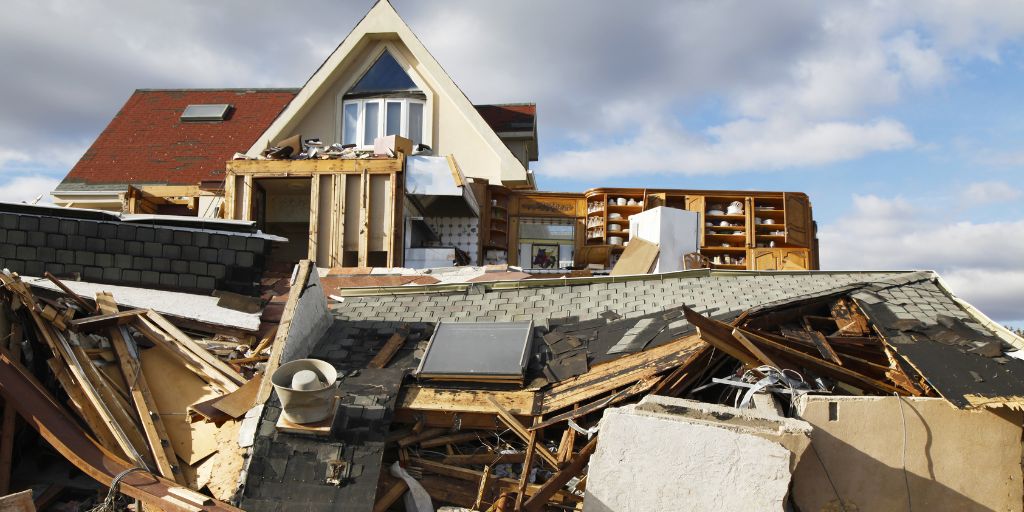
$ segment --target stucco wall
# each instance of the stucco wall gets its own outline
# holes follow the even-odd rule
[[[998,510],[1019,512],[1022,508],[1021,459],[1022,413],[1008,410],[961,411],[939,398],[839,397],[806,396],[797,405],[798,416],[813,425],[812,446],[819,456],[804,455],[794,474],[794,495],[798,508],[807,511],[831,510],[944,511]]]

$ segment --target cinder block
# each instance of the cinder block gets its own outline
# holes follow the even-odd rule
[[[132,268],[133,256],[126,254],[115,254],[114,257],[114,265],[118,268],[123,270]]]
[[[63,219],[60,220],[59,231],[62,234],[70,236],[78,234],[78,222],[71,220]]]
[[[214,290],[216,286],[216,281],[212,277],[206,276],[197,276],[197,282],[196,287],[200,289],[207,290]]]
[[[114,265],[114,256],[110,254],[100,253],[95,255],[95,265],[102,268],[113,267]]]
[[[117,238],[117,225],[112,223],[98,223],[98,237],[106,239],[110,239]]]
[[[13,245],[23,245],[27,243],[27,234],[25,231],[17,230],[9,230],[7,234],[7,243]]]
[[[78,234],[88,237],[94,237],[98,236],[98,223],[91,221],[80,221],[78,227]]]
[[[19,219],[19,229],[27,232],[32,231],[39,231],[39,218],[35,216],[23,215]]]
[[[200,253],[200,248],[195,246],[182,246],[181,249],[181,259],[188,260],[198,260]]]
[[[31,231],[27,233],[27,244],[36,247],[45,245],[46,238],[46,234],[42,232],[37,230],[38,231]]]
[[[154,242],[144,242],[143,255],[147,257],[158,257],[162,256],[162,245],[158,243]]]
[[[87,281],[98,281],[102,279],[103,271],[102,267],[92,266],[86,266],[83,271],[83,278]]]
[[[65,272],[70,274],[73,273],[79,273],[79,274],[83,271],[84,267],[82,265],[74,264],[65,264]]]
[[[258,237],[250,237],[246,239],[246,246],[245,250],[255,253],[262,254],[265,249],[265,244],[266,240]]]
[[[176,274],[166,273],[161,273],[159,277],[160,280],[159,285],[167,287],[178,287],[178,277]]]
[[[25,269],[24,274],[31,276],[42,276],[45,271],[44,264],[39,261],[25,261]]]
[[[197,275],[205,275],[207,272],[207,263],[200,261],[190,261],[189,264],[189,273]]]
[[[131,240],[127,240],[129,241],[125,241],[124,253],[134,256],[143,256],[143,248],[144,246],[142,242]]]
[[[141,272],[141,281],[144,283],[154,285],[159,285],[160,281],[160,273],[146,270]]]
[[[156,257],[158,258],[152,258],[152,270],[159,272],[170,272],[170,259],[164,258]]]
[[[0,227],[3,227],[5,229],[18,229],[19,216],[17,214],[9,213],[0,214]]]
[[[5,262],[5,268],[13,272],[21,274],[25,273],[25,262],[21,260],[13,259],[7,259]]]
[[[121,279],[126,282],[133,283],[137,283],[141,282],[141,271],[131,269],[121,270]]]
[[[142,242],[155,242],[155,229],[150,227],[144,226],[136,227],[136,232],[135,239]]]
[[[180,246],[193,245],[193,240],[192,233],[189,231],[179,230],[173,231],[173,243]]]
[[[222,249],[218,251],[218,255],[217,262],[224,265],[229,266],[235,265],[236,257],[236,251],[229,249]]]
[[[183,260],[172,260],[170,267],[170,271],[176,274],[180,274],[188,272],[188,262]]]
[[[117,237],[123,240],[128,241],[135,240],[136,227],[131,225],[125,224],[118,224],[117,227]]]
[[[218,264],[209,264],[207,267],[207,274],[212,277],[219,280],[226,278],[227,269],[224,265]]]
[[[49,272],[56,275],[62,274],[66,271],[64,265],[57,263],[45,263],[44,268],[45,272]],[[2,263],[0,263],[0,268],[2,268]]]
[[[6,238],[7,230],[3,228],[0,228],[0,243],[6,243]]]
[[[255,262],[255,258],[253,253],[245,251],[246,252],[237,252],[236,257],[235,263],[239,266],[252,267]]]
[[[86,238],[86,250],[99,253],[106,251],[105,240],[97,238]]]
[[[46,245],[53,248],[58,249],[62,249],[66,248],[67,240],[67,236],[62,234],[52,233],[47,235],[46,240]]]
[[[192,244],[201,247],[206,247],[210,245],[210,234],[206,232],[192,232]]]
[[[162,257],[170,259],[177,259],[181,257],[181,247],[174,245],[164,244],[162,248]],[[160,233],[167,232],[162,230],[161,229]]]
[[[212,248],[204,247],[200,248],[199,255],[199,259],[204,262],[209,263],[216,263],[218,260],[218,250]]]
[[[229,239],[228,248],[237,251],[241,251],[245,250],[246,246],[246,241],[247,237],[241,236],[230,236]]]
[[[68,235],[68,240],[67,247],[68,249],[77,251],[86,249],[86,237],[79,235]]]
[[[74,263],[75,256],[74,251],[68,250],[56,250],[56,262],[63,264],[70,264]]]
[[[145,270],[147,271],[152,269],[152,261],[149,257],[134,256],[132,262],[132,268],[136,270]]]
[[[118,238],[105,238],[106,251],[113,254],[123,253],[125,250],[125,241]]]
[[[18,246],[16,249],[16,258],[27,261],[36,259],[36,251],[35,247],[27,246]]]
[[[196,288],[196,276],[192,274],[178,274],[178,282],[180,287],[188,289],[192,289]]]
[[[56,249],[49,247],[36,247],[36,258],[41,261],[45,263],[50,263],[55,261]]]
[[[79,265],[90,266],[95,264],[95,253],[87,251],[75,251],[75,263]]]
[[[114,267],[107,267],[103,269],[102,277],[104,281],[119,281],[122,279],[121,274],[121,269]]]
[[[58,233],[60,225],[59,219],[54,217],[41,217],[39,221],[39,230],[48,233]]]
[[[173,244],[173,230],[160,228],[155,230],[155,241],[162,244]]]
[[[16,256],[17,246],[10,244],[2,244],[0,247],[0,257],[7,258],[15,258]]]
[[[209,246],[220,249],[228,248],[229,241],[227,236],[222,234],[211,234]]]

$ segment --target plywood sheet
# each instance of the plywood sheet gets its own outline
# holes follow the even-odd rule
[[[648,274],[656,261],[659,253],[659,246],[640,238],[633,238],[629,242],[622,255],[609,274],[613,276],[626,275]]]

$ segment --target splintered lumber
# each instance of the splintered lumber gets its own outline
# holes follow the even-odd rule
[[[491,464],[487,464],[484,468],[483,472],[477,492],[477,495],[472,507],[473,510],[480,510],[483,504],[487,490],[490,485],[490,481],[492,474],[493,468]]]
[[[492,398],[488,397],[488,399],[497,412],[499,419],[516,435],[527,444],[528,449],[527,454],[527,463],[529,463],[531,457],[529,448],[533,447],[536,443],[536,431],[530,431],[511,414],[500,405]],[[559,468],[559,462],[555,456],[542,446],[538,451],[542,458],[555,469]]]
[[[698,335],[689,335],[663,345],[595,365],[588,372],[553,385],[550,390],[542,393],[539,413],[546,414],[568,408],[637,382],[674,369],[680,366],[688,366],[710,348]]]
[[[494,400],[511,413],[518,416],[533,416],[538,393],[531,391],[508,391],[453,389],[409,385],[403,387],[396,406],[396,410],[435,411],[469,413],[482,413],[493,414],[494,410],[489,400]]]
[[[813,341],[823,358],[829,359],[842,367],[843,363],[839,356],[831,345],[822,333],[818,331],[812,330],[808,332],[812,341]]]
[[[50,281],[65,293],[69,297],[82,307],[87,312],[95,313],[97,309],[86,301],[49,272],[44,272],[44,277]]]
[[[12,403],[26,422],[34,429],[57,451],[80,470],[104,486],[110,486],[115,476],[137,464],[130,464],[101,447],[79,427],[72,417],[68,415],[39,382],[16,363],[5,350],[0,349],[0,392],[7,403]],[[167,512],[190,512],[196,510],[228,512],[241,512],[236,508],[213,499],[203,503],[196,503],[184,498],[176,497],[172,490],[188,491],[172,481],[144,472],[132,472],[122,478],[120,488],[122,493],[139,500],[155,509]]]
[[[854,303],[844,297],[836,300],[831,307],[831,312],[841,334],[845,336],[864,336],[871,332],[867,318],[858,311]]]
[[[151,310],[146,313],[146,317],[155,324],[173,337],[182,347],[191,352],[207,364],[219,371],[227,378],[234,382],[235,387],[229,391],[233,391],[246,382],[244,378],[228,365],[212,354],[200,346],[190,337],[182,332],[175,326],[156,311]]]
[[[532,473],[533,461],[537,446],[536,441],[537,431],[528,431],[527,447],[521,473],[514,505],[514,510],[521,510],[522,505],[531,473]],[[555,467],[557,467],[557,460]]]
[[[481,433],[472,431],[470,432],[462,432],[439,437],[434,437],[431,439],[424,440],[419,443],[420,448],[433,448],[435,447],[461,443],[469,441],[475,441],[480,439]]]
[[[55,358],[46,361],[52,372],[57,378],[62,388],[68,395],[72,404],[82,418],[103,447],[117,456],[126,456],[120,448],[115,438],[101,416],[92,406],[78,382],[74,381],[66,367]]]
[[[530,498],[524,505],[523,509],[527,512],[540,512],[553,494],[559,490],[574,477],[578,475],[587,465],[591,456],[596,449],[597,441],[598,437],[593,437],[584,447],[572,460],[571,462],[545,482],[537,492],[533,494]]]
[[[465,506],[470,506],[475,500],[475,491],[483,475],[482,471],[475,470],[453,466],[417,457],[410,457],[408,460],[410,465],[420,468],[425,472],[473,483],[473,490],[468,499]],[[502,492],[518,492],[519,480],[508,478],[491,478]],[[553,494],[549,501],[565,504],[575,504],[582,499],[563,490],[559,490]],[[539,491],[542,486],[537,484],[527,484],[526,489],[527,493],[534,493]]]
[[[385,492],[374,502],[373,512],[385,512],[395,503],[401,498],[408,489],[408,485],[404,479],[397,479],[390,484]]]
[[[521,453],[499,454],[501,453],[480,453],[482,454],[458,455],[449,455],[441,459],[441,463],[459,466],[476,465],[488,465],[501,464],[522,463],[525,458],[525,454]]]
[[[31,490],[27,490],[8,495],[6,490],[0,498],[0,512],[35,512],[36,509]]]
[[[699,335],[703,340],[742,363],[744,368],[753,372],[760,377],[765,376],[755,369],[763,364],[745,347],[732,337],[731,329],[728,325],[717,322],[703,316],[688,307],[683,306],[684,315],[688,322],[696,327]]]
[[[125,333],[122,324],[115,322],[109,330],[110,341],[115,350],[127,386],[157,469],[162,476],[184,484],[184,478],[176,466],[176,456],[161,416],[157,412],[157,407],[150,390],[146,376],[142,373],[138,349]],[[109,317],[115,316],[119,308],[112,295],[105,292],[96,293],[96,305],[103,315]]]
[[[263,338],[256,346],[253,350],[253,354],[259,354],[269,346],[274,340],[278,331],[279,325],[274,325],[267,333]]]
[[[393,334],[371,361],[367,365],[368,368],[384,368],[391,360],[398,351],[403,346],[408,335],[408,329],[402,328]]]
[[[237,390],[217,400],[212,403],[213,407],[233,418],[239,418],[245,415],[255,404],[255,399],[262,382],[262,376],[258,375],[244,384]]]
[[[138,309],[121,312],[117,311],[116,303],[115,302],[113,312],[71,320],[68,325],[71,330],[77,332],[92,331],[113,326],[125,325],[133,321],[137,315],[144,314],[147,310]],[[101,311],[104,309],[100,307]]]
[[[418,433],[415,433],[405,438],[398,440],[398,445],[401,447],[406,447],[432,438],[439,437],[448,431],[442,428],[432,428],[430,429],[426,429]]]
[[[137,316],[137,321],[132,324],[148,339],[157,345],[165,348],[179,360],[187,368],[203,380],[215,386],[224,393],[229,393],[238,389],[239,385],[232,379],[221,372],[218,368],[208,364],[206,360],[184,347],[169,333],[165,332],[150,319],[148,315]],[[208,354],[204,349],[198,348]]]
[[[17,413],[12,405],[5,403],[2,424],[0,434],[0,494],[6,494],[10,492],[10,481],[13,449],[14,431],[16,424]],[[13,361],[21,361],[21,346],[17,336],[12,336],[12,341],[10,344],[10,353]]]

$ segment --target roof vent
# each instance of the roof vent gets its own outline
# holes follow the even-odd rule
[[[189,122],[212,121],[222,121],[226,119],[228,113],[231,108],[230,104],[192,104],[187,106],[180,118],[183,121]]]

